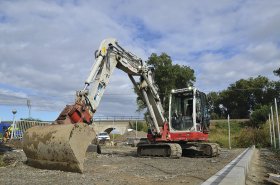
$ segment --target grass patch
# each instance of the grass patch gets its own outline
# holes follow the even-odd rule
[[[230,120],[231,134],[231,147],[233,148],[244,147],[248,147],[252,145],[256,145],[256,147],[265,147],[269,146],[270,139],[269,134],[269,127],[268,123],[264,124],[261,128],[253,128],[249,126],[250,122],[249,121],[235,120]],[[222,121],[220,120],[215,122],[215,121],[211,123],[210,128],[209,141],[212,142],[218,143],[221,147],[227,148],[229,147],[228,136],[228,125],[227,120]]]
[[[229,148],[228,135],[228,124],[227,120],[224,121],[213,122],[210,126],[210,129],[209,140],[212,142],[218,143],[221,147]],[[244,127],[243,122],[235,121],[230,121],[231,133],[231,146],[232,148],[237,147],[237,142],[235,138],[237,138],[242,128]]]
[[[111,140],[115,139],[119,140],[117,139],[122,137],[122,135],[120,134],[109,134]]]

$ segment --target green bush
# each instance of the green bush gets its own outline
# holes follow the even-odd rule
[[[254,127],[258,127],[262,124],[263,124],[267,121],[269,112],[270,112],[270,106],[266,105],[264,105],[255,110],[254,111],[251,115],[251,118],[250,119]]]
[[[269,126],[267,123],[260,128],[252,128],[250,127],[242,129],[237,138],[237,147],[248,147],[252,145],[256,145],[256,147],[268,147],[270,144]]]
[[[213,112],[212,112],[210,116],[210,117],[212,120],[216,120],[219,119],[219,115],[217,113]]]
[[[37,118],[20,118],[20,120],[25,121],[34,121],[41,122],[43,121]]]
[[[138,121],[137,124],[137,131],[142,131],[147,132],[148,130],[148,124],[145,122]],[[132,121],[134,122],[129,122],[130,128],[136,130],[136,121]]]

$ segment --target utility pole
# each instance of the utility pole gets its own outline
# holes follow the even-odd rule
[[[11,139],[13,139],[15,134],[16,125],[15,124],[15,116],[17,112],[17,110],[15,109],[12,110],[13,116],[13,121],[12,126]]]
[[[274,142],[274,147],[276,150],[276,140],[275,136],[276,138],[275,133],[276,135],[275,130],[274,119],[272,105],[271,108],[271,118],[273,130],[273,136],[274,140],[273,138]]]
[[[112,129],[113,135],[113,144],[114,142],[114,135],[115,131],[114,133],[115,129],[115,116],[113,119],[113,131]]]
[[[269,113],[269,120],[270,132],[270,136],[271,148],[273,145],[273,141],[272,132],[272,128],[271,123],[272,125],[271,120],[271,116]]]
[[[223,114],[224,113],[226,112],[227,114],[228,128],[228,135],[229,149],[231,149],[231,139],[230,124],[230,120],[229,111],[223,104],[219,104],[219,107]]]
[[[280,137],[279,124],[278,111],[277,106],[277,102],[275,97],[274,101],[275,99],[274,103],[275,101],[275,107],[276,121],[277,126],[278,130],[278,148],[280,148]]]
[[[136,139],[137,137],[137,128],[138,130],[137,122],[137,118],[136,121]]]
[[[27,99],[27,106],[29,110],[29,118],[31,118],[31,100],[29,99]]]
[[[230,118],[229,113],[227,119],[228,117],[228,135],[229,145],[229,149],[231,149],[231,138],[230,125]]]

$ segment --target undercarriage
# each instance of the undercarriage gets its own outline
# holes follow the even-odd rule
[[[219,155],[220,153],[220,148],[218,144],[214,143],[210,143],[202,142],[204,143],[196,142],[190,142],[186,143],[164,143],[146,144],[142,144],[138,145],[137,151],[137,155],[140,157],[150,157],[148,156],[155,157],[162,157],[179,158],[183,155],[199,156],[204,157],[215,157]]]

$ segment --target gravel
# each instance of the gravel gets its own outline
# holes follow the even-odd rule
[[[102,154],[92,153],[87,153],[87,157],[85,161],[85,170],[83,174],[52,170],[36,169],[25,164],[26,158],[22,150],[12,151],[18,153],[13,157],[18,159],[5,167],[0,167],[0,184],[26,184],[30,185],[34,184],[60,184],[64,185],[79,184],[112,184],[116,185],[133,184],[139,185],[142,184],[159,184],[163,185],[168,184],[200,184],[218,171],[244,150],[242,149],[222,150],[221,155],[215,158],[183,157],[179,159],[159,158],[142,158],[136,157],[136,148],[125,146],[116,146],[110,147],[106,146],[102,148]],[[11,156],[14,154],[8,154]]]
[[[266,148],[261,148],[263,149],[256,149],[253,156],[249,171],[248,176],[246,180],[246,185],[263,185],[272,184],[267,181],[268,177],[268,173],[280,174],[280,159],[279,150],[277,154],[277,152],[273,152],[270,150]]]

